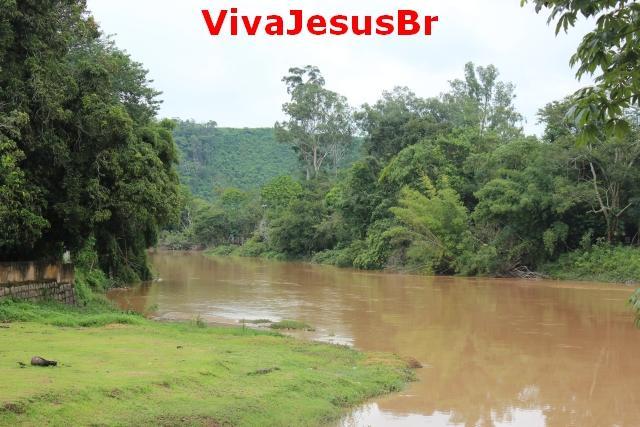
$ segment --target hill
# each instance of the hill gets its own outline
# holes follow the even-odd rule
[[[196,195],[210,200],[215,198],[217,189],[232,187],[249,190],[258,188],[272,178],[281,175],[298,175],[298,165],[295,153],[288,146],[276,142],[272,128],[219,128],[212,122],[201,124],[190,121],[178,121],[174,134],[175,141],[180,153],[179,173],[182,181]]]
[[[180,163],[178,167],[181,182],[187,186],[194,195],[209,200],[217,199],[218,190],[231,187],[247,190],[258,189],[271,179],[278,176],[287,175],[303,179],[296,154],[290,146],[276,141],[273,128],[231,128],[217,127],[215,122],[203,123],[178,120],[173,136],[180,153]],[[348,167],[361,156],[362,138],[354,138],[354,142],[346,156],[339,164],[340,169]]]

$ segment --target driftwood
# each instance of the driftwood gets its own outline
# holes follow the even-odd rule
[[[251,376],[254,375],[263,375],[271,373],[277,371],[281,370],[280,369],[279,367],[273,367],[271,368],[259,369],[255,371],[248,373],[247,375]]]
[[[537,272],[529,270],[529,268],[525,266],[520,266],[513,269],[512,272],[513,276],[524,279],[542,279],[546,277],[544,274]]]
[[[50,366],[57,366],[58,362],[56,361],[51,360],[47,360],[43,358],[38,356],[34,356],[31,360],[31,365],[34,366],[41,366],[45,367]]]

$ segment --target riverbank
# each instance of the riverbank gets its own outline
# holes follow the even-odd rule
[[[620,246],[595,245],[591,248],[578,250],[564,254],[555,261],[542,265],[538,271],[531,272],[531,276],[558,280],[571,280],[593,282],[618,283],[628,285],[640,285],[640,248]],[[281,254],[267,251],[263,252],[251,250],[251,243],[241,246],[225,245],[207,249],[203,252],[209,256],[225,256],[254,257],[284,261],[288,260]],[[317,264],[332,265],[338,267],[356,268],[348,263],[341,263],[339,258],[328,256],[314,256],[313,258],[301,260]],[[407,272],[400,268],[396,269],[391,268],[390,271],[402,273]],[[506,277],[503,273],[492,277]],[[507,277],[522,277],[515,274]]]
[[[374,396],[399,390],[413,377],[404,362],[395,356],[363,353],[344,347],[302,341],[269,332],[245,328],[207,327],[200,322],[176,323],[153,322],[135,314],[121,312],[107,306],[92,304],[86,308],[70,308],[55,304],[31,304],[0,301],[0,373],[0,425],[65,425],[71,420],[77,425],[99,424],[116,425],[319,425],[339,418],[348,408]],[[28,362],[35,355],[58,361],[58,366],[50,368],[32,367]]]

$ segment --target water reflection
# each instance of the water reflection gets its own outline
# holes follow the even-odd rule
[[[640,426],[640,381],[636,359],[640,351],[640,332],[633,327],[632,316],[625,302],[631,291],[623,287],[565,282],[446,278],[370,273],[303,264],[229,259],[208,259],[198,254],[160,253],[152,256],[153,265],[163,281],[111,295],[121,304],[139,311],[154,309],[159,317],[171,313],[186,316],[219,316],[230,319],[285,318],[306,321],[317,328],[312,337],[342,343],[348,343],[365,350],[393,352],[418,359],[426,366],[418,372],[420,380],[402,393],[380,399],[361,408],[344,421],[345,425],[461,425]]]

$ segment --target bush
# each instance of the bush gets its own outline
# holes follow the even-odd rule
[[[395,226],[392,220],[384,219],[374,223],[369,227],[366,240],[360,246],[357,255],[353,261],[354,267],[361,269],[369,270],[382,269],[386,266],[393,249],[391,239],[388,230]]]
[[[259,257],[268,251],[268,246],[266,242],[262,241],[258,237],[254,237],[245,242],[246,243],[237,250],[239,256],[246,257]]]
[[[332,265],[339,267],[353,267],[355,259],[364,248],[365,242],[360,240],[358,240],[353,242],[347,247],[332,249],[316,253],[312,259],[312,263]]]
[[[605,244],[600,244],[588,249],[579,250],[562,255],[556,262],[544,266],[543,270],[554,278],[564,279],[585,280],[625,283],[640,283],[640,248],[625,246],[612,246]]]

